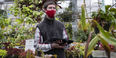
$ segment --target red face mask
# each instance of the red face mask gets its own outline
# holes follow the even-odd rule
[[[55,10],[48,10],[47,9],[46,14],[49,16],[47,17],[54,18],[54,16],[56,12]]]

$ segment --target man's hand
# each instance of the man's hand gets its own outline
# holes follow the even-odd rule
[[[61,40],[57,40],[56,43],[57,43],[61,46],[66,46],[67,44],[68,43]]]
[[[56,43],[52,43],[51,46],[53,48],[64,48],[64,46],[60,46],[60,45]]]
[[[57,40],[53,43],[56,43],[60,45],[61,46],[66,46],[67,44],[67,42],[63,42],[62,40]]]
[[[54,43],[60,44],[63,43],[62,40],[56,40]]]

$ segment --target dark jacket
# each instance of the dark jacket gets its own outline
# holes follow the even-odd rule
[[[45,44],[50,43],[52,43],[48,40],[51,40],[55,38],[59,38],[63,39],[63,33],[64,25],[60,22],[54,19],[51,20],[45,17],[43,21],[39,24],[38,23],[37,28],[39,28],[41,36],[42,34],[43,39],[43,43],[47,43]],[[64,55],[64,49],[53,49],[47,52],[44,53],[47,54],[57,54],[58,56],[58,58],[65,58]]]

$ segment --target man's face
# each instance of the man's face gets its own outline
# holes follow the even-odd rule
[[[52,4],[51,5],[47,5],[49,6],[45,9],[48,10],[52,10],[56,11],[56,6]]]
[[[49,4],[45,10],[45,14],[46,13],[48,18],[54,18],[54,17],[56,13],[56,5],[52,4],[50,4],[50,6]]]

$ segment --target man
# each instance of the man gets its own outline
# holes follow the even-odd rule
[[[37,25],[37,28],[35,34],[35,46],[36,50],[40,51],[39,50],[41,49],[45,54],[50,54],[57,55],[57,58],[65,58],[65,55],[64,50],[67,44],[65,43],[62,45],[58,45],[63,42],[61,41],[63,40],[58,40],[55,42],[51,42],[51,40],[53,40],[57,38],[62,39],[68,39],[68,37],[66,33],[64,25],[60,22],[54,19],[56,18],[54,17],[56,12],[56,3],[52,1],[47,1],[49,2],[45,2],[43,6],[43,9],[46,14],[44,20],[40,23]]]

